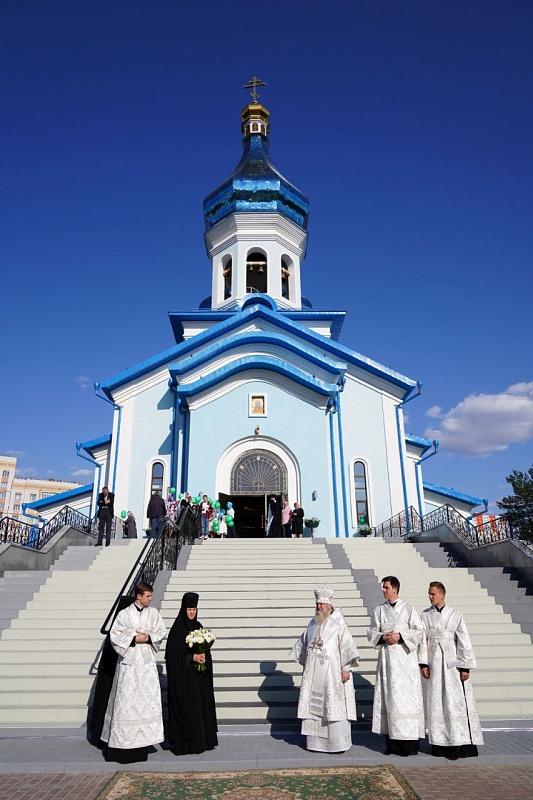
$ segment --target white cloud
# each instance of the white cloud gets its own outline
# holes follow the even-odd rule
[[[533,382],[514,384],[500,394],[489,394],[469,395],[456,406],[440,416],[439,422],[440,428],[426,428],[425,436],[432,439],[439,439],[442,450],[469,456],[486,456],[494,452],[505,451],[512,443],[524,443],[533,437]]]
[[[434,419],[442,416],[442,410],[440,406],[436,405],[428,409],[425,414],[426,417]]]
[[[24,451],[13,450],[9,450],[5,452],[5,456],[17,458],[22,456],[24,455]]]
[[[71,477],[84,477],[91,476],[94,474],[94,470],[86,469],[81,469],[71,472]]]
[[[16,470],[16,476],[21,478],[30,477],[35,477],[37,474],[37,470],[34,466],[26,468],[21,468]]]
[[[82,390],[85,390],[93,387],[94,381],[90,378],[84,375],[79,375],[74,381],[79,385]]]

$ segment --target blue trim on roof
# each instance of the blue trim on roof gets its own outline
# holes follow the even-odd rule
[[[417,386],[416,382],[360,354],[293,321],[277,311],[273,311],[261,305],[255,305],[240,312],[235,313],[214,327],[197,334],[189,339],[137,365],[102,383],[101,388],[111,400],[113,390],[163,365],[184,357],[190,350],[196,350],[216,338],[226,335],[233,330],[258,318],[266,320],[278,328],[291,335],[311,343],[315,346],[347,361],[353,365],[379,377],[401,388],[408,394]]]
[[[226,379],[245,370],[256,369],[270,370],[289,378],[297,383],[322,395],[329,397],[337,393],[339,386],[335,383],[326,383],[292,366],[287,366],[286,362],[281,359],[265,356],[254,355],[241,358],[231,362],[194,382],[190,383],[177,385],[177,393],[183,401],[208,389]],[[171,366],[170,370],[173,377],[178,371]]]
[[[213,358],[246,345],[267,344],[278,347],[282,345],[283,349],[293,352],[321,369],[334,375],[336,380],[344,375],[348,365],[344,362],[335,362],[323,356],[317,356],[315,352],[303,346],[291,338],[267,331],[251,331],[230,336],[207,347],[199,353],[182,360],[176,364],[170,365],[169,370],[172,376],[185,374],[189,371],[197,368]]]
[[[422,448],[423,452],[424,453],[432,447],[433,447],[433,441],[425,438],[416,436],[412,434],[406,434],[405,439],[406,443],[412,445]]]
[[[474,506],[482,504],[484,500],[466,494],[431,483],[425,482],[424,480],[423,485],[424,490],[440,495],[462,501],[470,505]]]
[[[92,482],[91,484],[87,484],[74,489],[53,495],[49,497],[26,504],[26,508],[36,509],[41,509],[55,504],[59,501],[61,502],[70,499],[81,496],[85,494],[92,495],[94,485]]]
[[[112,435],[111,434],[93,439],[86,442],[81,442],[81,448],[85,450],[86,452],[90,452],[98,447],[110,444],[112,440]]]

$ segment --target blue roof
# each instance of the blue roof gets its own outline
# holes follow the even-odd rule
[[[412,434],[406,434],[405,439],[406,443],[422,448],[424,453],[433,446],[433,441],[425,438],[416,436]]]
[[[111,443],[113,435],[109,434],[89,441],[80,443],[81,446],[85,451],[90,452],[98,447],[107,445]]]
[[[157,368],[186,357],[190,352],[207,345],[214,339],[229,334],[237,328],[250,321],[259,318],[267,320],[284,333],[301,339],[319,348],[330,356],[347,362],[396,386],[409,393],[417,386],[416,382],[328,338],[316,333],[305,326],[299,324],[283,313],[273,310],[262,301],[248,305],[239,312],[231,314],[217,325],[182,342],[106,381],[101,382],[101,388],[111,400],[112,391]],[[280,345],[284,338],[280,336]]]
[[[458,500],[467,503],[468,505],[475,506],[483,504],[483,500],[448,488],[424,481],[423,486],[424,489],[433,493]]]
[[[88,494],[92,495],[94,484],[90,483],[71,490],[56,494],[46,498],[25,504],[25,508],[30,508],[38,510],[57,503],[58,501],[61,502]]]
[[[203,202],[203,207],[206,229],[209,229],[235,212],[273,213],[278,212],[302,228],[306,230],[310,204],[307,197],[287,180],[272,163],[268,147],[268,138],[260,134],[252,134],[245,137],[243,154],[239,163],[228,179],[206,197]]]

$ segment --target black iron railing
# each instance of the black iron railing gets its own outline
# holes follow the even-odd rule
[[[373,536],[382,537],[399,537],[421,532],[422,528],[420,516],[411,505],[407,511],[403,511],[388,520],[373,528]]]
[[[463,515],[450,505],[446,504],[427,514],[422,518],[423,530],[427,531],[436,528],[440,525],[446,525],[469,546],[479,546],[478,538],[476,532],[476,526],[473,526]]]
[[[69,526],[88,534],[91,534],[91,522],[90,518],[69,506],[65,506],[53,517],[40,527],[37,520],[33,523],[23,521],[9,517],[5,517],[0,520],[0,543],[11,542],[29,548],[39,550],[64,526]]]
[[[519,539],[506,518],[502,516],[477,526],[450,505],[446,504],[425,515],[421,518],[413,507],[409,507],[408,514],[404,511],[379,525],[373,528],[373,535],[383,537],[406,537],[410,535],[434,529],[444,524],[450,529],[470,548],[475,548],[501,541],[512,540],[514,544],[519,545]],[[530,549],[524,546],[524,550],[531,556]]]
[[[140,581],[153,585],[160,570],[176,570],[178,557],[184,544],[193,544],[196,532],[196,520],[197,510],[185,505],[180,512],[177,521],[166,518],[162,518],[153,536],[147,540],[146,544],[125,581],[110,610],[101,628],[101,634],[106,635],[109,631],[121,597],[125,595],[134,596],[135,587]]]

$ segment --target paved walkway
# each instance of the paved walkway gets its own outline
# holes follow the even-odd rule
[[[353,747],[346,754],[332,755],[311,753],[305,750],[302,737],[295,731],[272,731],[268,725],[244,726],[222,726],[219,733],[219,747],[205,754],[177,758],[167,750],[158,748],[145,764],[129,765],[128,770],[171,772],[326,766],[395,764],[423,800],[523,800],[533,796],[533,722],[498,723],[484,723],[485,746],[481,748],[479,758],[453,763],[433,758],[426,743],[418,756],[407,759],[384,755],[383,740],[365,729],[353,731]],[[0,729],[0,797],[11,800],[93,800],[119,766],[104,762],[101,753],[89,744],[83,731],[70,729],[44,730]]]

